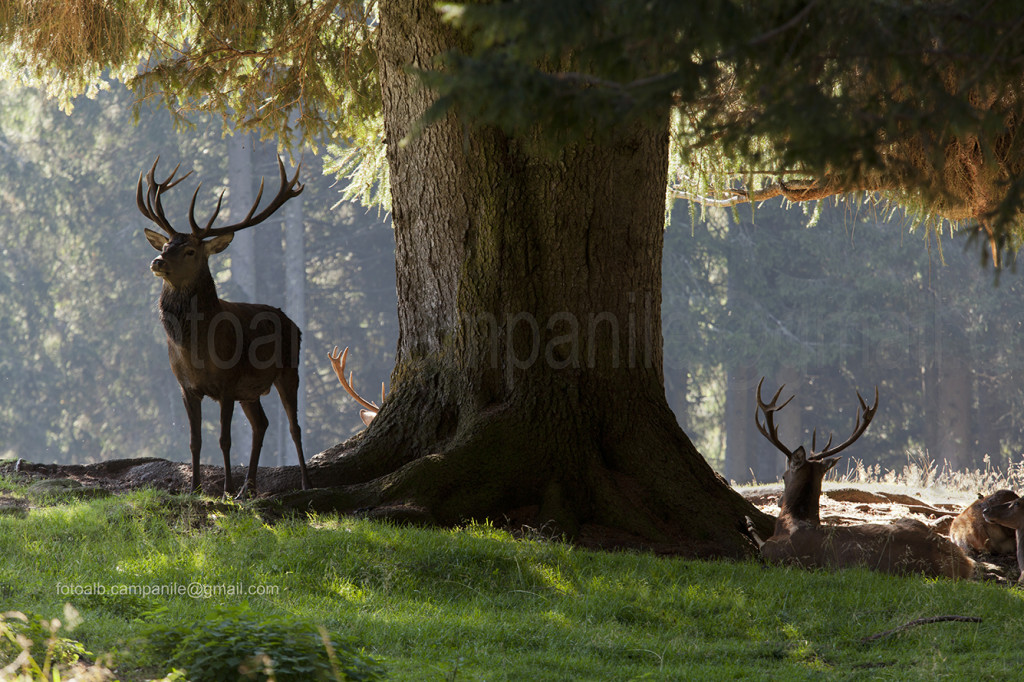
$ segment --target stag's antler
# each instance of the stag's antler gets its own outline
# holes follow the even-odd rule
[[[145,200],[143,198],[143,172],[140,172],[137,188],[137,204],[140,211],[143,215],[163,229],[168,236],[172,237],[179,233],[172,227],[165,215],[161,202],[161,195],[166,191],[172,188],[191,175],[192,170],[176,180],[173,179],[181,165],[179,163],[165,180],[159,183],[155,179],[155,172],[159,159],[159,155],[150,170],[145,176],[148,188]]]
[[[193,234],[200,239],[231,234],[245,228],[259,224],[268,218],[290,199],[301,194],[305,187],[297,182],[302,163],[296,167],[295,175],[289,180],[287,176],[282,158],[278,156],[278,164],[281,181],[281,186],[276,196],[258,215],[253,215],[260,203],[264,188],[264,179],[262,179],[255,201],[244,219],[237,223],[216,228],[211,227],[221,209],[224,192],[221,192],[215,209],[204,227],[199,227],[194,214],[195,205],[202,182],[198,185],[192,196],[189,211],[189,221]],[[154,177],[159,156],[146,176],[148,191],[144,199],[142,186],[144,174],[140,173],[137,189],[137,205],[142,214],[159,226],[171,237],[179,234],[170,224],[164,213],[161,201],[162,194],[175,186],[189,176],[192,170],[176,180],[174,178],[181,164],[177,165],[168,178],[162,182],[157,182]]]
[[[789,458],[793,455],[792,451],[781,442],[778,435],[778,427],[774,422],[774,413],[787,405],[795,396],[791,396],[781,405],[777,405],[777,401],[785,385],[780,386],[769,403],[765,403],[761,396],[761,388],[764,380],[763,376],[757,387],[757,398],[758,407],[764,415],[764,423],[762,423],[755,409],[755,422],[760,433]]]
[[[304,185],[297,184],[301,163],[297,167],[294,175],[291,180],[288,179],[282,158],[277,156],[281,185],[277,194],[268,206],[258,214],[253,216],[260,202],[264,188],[264,179],[261,178],[261,183],[255,200],[246,216],[240,222],[216,228],[212,226],[220,211],[224,194],[223,190],[218,199],[217,205],[205,226],[200,228],[194,216],[195,203],[201,184],[196,189],[191,200],[189,212],[189,220],[193,233],[201,239],[229,234],[259,224],[268,218],[286,202],[291,198],[299,195],[304,189]]]
[[[345,365],[347,360],[348,346],[340,354],[336,345],[333,352],[328,354],[335,372],[344,389],[365,409],[360,410],[360,417],[367,427],[376,416],[380,409],[378,405],[361,397],[355,390],[352,381],[352,373],[350,372],[347,381],[345,377]],[[385,387],[382,381],[381,390],[381,403],[385,398]]]
[[[876,384],[875,391],[874,404],[869,408],[861,395],[857,391],[857,396],[860,404],[858,408],[853,432],[849,438],[838,446],[830,447],[833,436],[830,432],[829,438],[824,447],[820,452],[816,450],[816,428],[812,434],[812,446],[810,459],[819,459],[835,455],[846,448],[858,439],[864,432],[870,423],[877,410],[878,404],[878,389]]]
[[[812,433],[812,446],[810,455],[806,457],[806,461],[817,461],[836,455],[857,440],[865,431],[877,411],[879,395],[877,385],[875,391],[874,403],[870,408],[858,391],[857,396],[860,404],[858,408],[853,432],[847,440],[834,447],[830,447],[833,439],[832,433],[821,452],[816,450],[816,428]],[[784,385],[779,388],[768,403],[763,402],[761,390],[764,379],[763,376],[757,387],[757,404],[764,417],[763,424],[755,409],[755,422],[762,435],[789,458],[795,453],[783,444],[778,437],[778,427],[774,421],[774,413],[786,406],[796,396],[791,396],[780,405],[776,405]]]

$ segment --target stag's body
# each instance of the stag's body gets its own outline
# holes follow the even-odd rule
[[[193,217],[195,194],[190,212],[191,233],[177,233],[165,218],[159,195],[182,180],[173,181],[174,173],[161,184],[153,179],[156,163],[148,176],[149,190],[144,204],[140,175],[137,198],[140,211],[163,229],[166,235],[145,229],[147,240],[162,253],[150,264],[153,272],[164,281],[158,305],[166,334],[171,368],[180,385],[189,422],[193,490],[201,488],[201,400],[208,396],[220,403],[221,430],[220,443],[225,465],[224,493],[233,494],[230,455],[231,439],[230,426],[235,401],[239,402],[254,432],[248,470],[240,495],[255,487],[260,453],[268,421],[259,399],[276,386],[288,417],[291,435],[297,452],[303,488],[310,488],[301,443],[301,431],[297,420],[300,330],[280,309],[265,305],[224,301],[218,297],[208,262],[209,256],[226,249],[236,231],[263,221],[288,199],[302,191],[294,188],[298,174],[289,184],[279,158],[282,187],[274,201],[255,218],[251,218],[262,194],[262,185],[252,210],[241,223],[211,230],[217,210],[205,228],[199,228]]]
[[[965,552],[974,551],[997,555],[1013,554],[1018,545],[1013,531],[997,523],[986,521],[983,512],[984,507],[1002,504],[1017,499],[1017,495],[1011,490],[999,490],[985,497],[982,497],[971,504],[954,519],[950,527],[950,539]]]
[[[899,519],[890,524],[867,524],[839,527],[825,526],[810,521],[793,519],[784,509],[777,522],[773,536],[764,541],[760,548],[761,556],[773,563],[796,565],[805,568],[819,568],[836,569],[860,566],[881,572],[895,574],[918,573],[928,576],[967,579],[974,575],[974,565],[955,544],[936,533],[924,523],[913,519]]]
[[[882,572],[899,574],[916,573],[937,577],[968,578],[974,574],[974,564],[949,540],[940,536],[922,522],[910,519],[901,519],[891,524],[866,524],[842,527],[823,526],[820,521],[820,495],[824,476],[839,460],[838,453],[860,437],[874,416],[878,403],[877,388],[874,405],[869,408],[861,396],[854,432],[844,443],[831,448],[832,437],[820,452],[814,452],[814,442],[809,456],[801,445],[791,452],[779,439],[773,415],[790,401],[777,405],[781,388],[767,405],[761,398],[759,383],[757,401],[765,417],[764,424],[757,418],[757,425],[762,434],[787,456],[787,468],[784,477],[785,486],[773,535],[766,540],[760,539],[748,521],[748,528],[764,559],[774,563],[797,565],[804,568],[826,568],[833,569],[861,566]]]
[[[1015,530],[1016,551],[1018,566],[1020,573],[1018,580],[1018,585],[1024,585],[1024,500],[1019,498],[1005,502],[982,505],[984,520]]]

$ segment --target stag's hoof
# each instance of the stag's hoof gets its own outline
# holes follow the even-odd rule
[[[234,499],[239,500],[256,496],[257,491],[255,485],[250,486],[248,478],[243,484],[240,490],[234,497]]]

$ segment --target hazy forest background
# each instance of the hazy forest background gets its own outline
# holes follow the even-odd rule
[[[1021,326],[1024,319],[1024,284],[1012,267],[998,276],[979,265],[979,246],[948,235],[941,239],[922,226],[911,232],[903,216],[857,202],[823,206],[817,216],[771,204],[695,218],[677,201],[666,236],[663,271],[665,378],[668,399],[682,426],[715,468],[735,482],[776,479],[785,461],[754,431],[753,392],[761,375],[771,390],[781,382],[799,396],[782,415],[783,439],[795,443],[815,429],[846,433],[857,405],[854,391],[879,386],[881,409],[853,455],[882,468],[898,468],[910,458],[927,458],[954,468],[1006,467],[1024,452]],[[134,125],[131,95],[117,86],[77,105],[73,119],[33,90],[0,90],[0,456],[42,462],[80,463],[142,455],[187,460],[186,420],[155,308],[160,284],[148,269],[155,254],[142,235],[145,220],[135,207],[135,182],[159,153],[165,172],[179,162],[196,173],[166,201],[172,223],[182,223],[194,183],[202,180],[203,211],[208,211],[221,188],[247,208],[263,175],[276,184],[276,145],[247,136],[224,136],[220,119],[195,118],[193,129],[176,131],[166,109],[144,107]],[[236,246],[211,260],[222,298],[269,303],[283,308],[303,326],[304,440],[307,456],[340,442],[362,428],[355,406],[338,384],[325,357],[334,344],[351,346],[357,385],[368,394],[391,370],[397,334],[393,236],[387,215],[341,200],[344,186],[323,168],[342,152],[324,143],[320,154],[302,153],[305,193],[264,225],[253,230],[253,262]],[[263,401],[272,420],[262,464],[295,464],[277,398]],[[204,459],[216,464],[215,404],[206,400]],[[304,261],[305,281],[286,283],[286,241],[291,257]],[[238,418],[234,435],[239,463],[247,454],[248,423]],[[284,237],[287,222],[302,226],[302,248]],[[298,291],[303,303],[301,312],[286,297]]]

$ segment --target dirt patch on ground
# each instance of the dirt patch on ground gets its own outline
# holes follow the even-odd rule
[[[191,464],[156,458],[136,458],[113,460],[83,465],[38,464],[23,460],[0,464],[0,475],[16,476],[29,483],[45,480],[63,479],[76,484],[84,490],[104,490],[114,493],[149,487],[161,489],[173,493],[187,492],[191,482]],[[302,488],[298,467],[290,467],[263,467],[258,470],[258,492],[262,495],[272,495]],[[203,493],[215,496],[223,493],[224,479],[223,467],[201,466]],[[245,467],[233,467],[232,476],[235,489],[239,489],[245,479],[246,471]]]
[[[916,518],[935,528],[940,534],[947,534],[953,518],[968,505],[956,501],[940,502],[930,502],[908,494],[864,489],[847,486],[823,490],[820,500],[820,514],[822,523],[841,526],[868,523],[889,523],[900,518]],[[773,515],[778,514],[783,487],[781,483],[739,491],[763,512]]]

